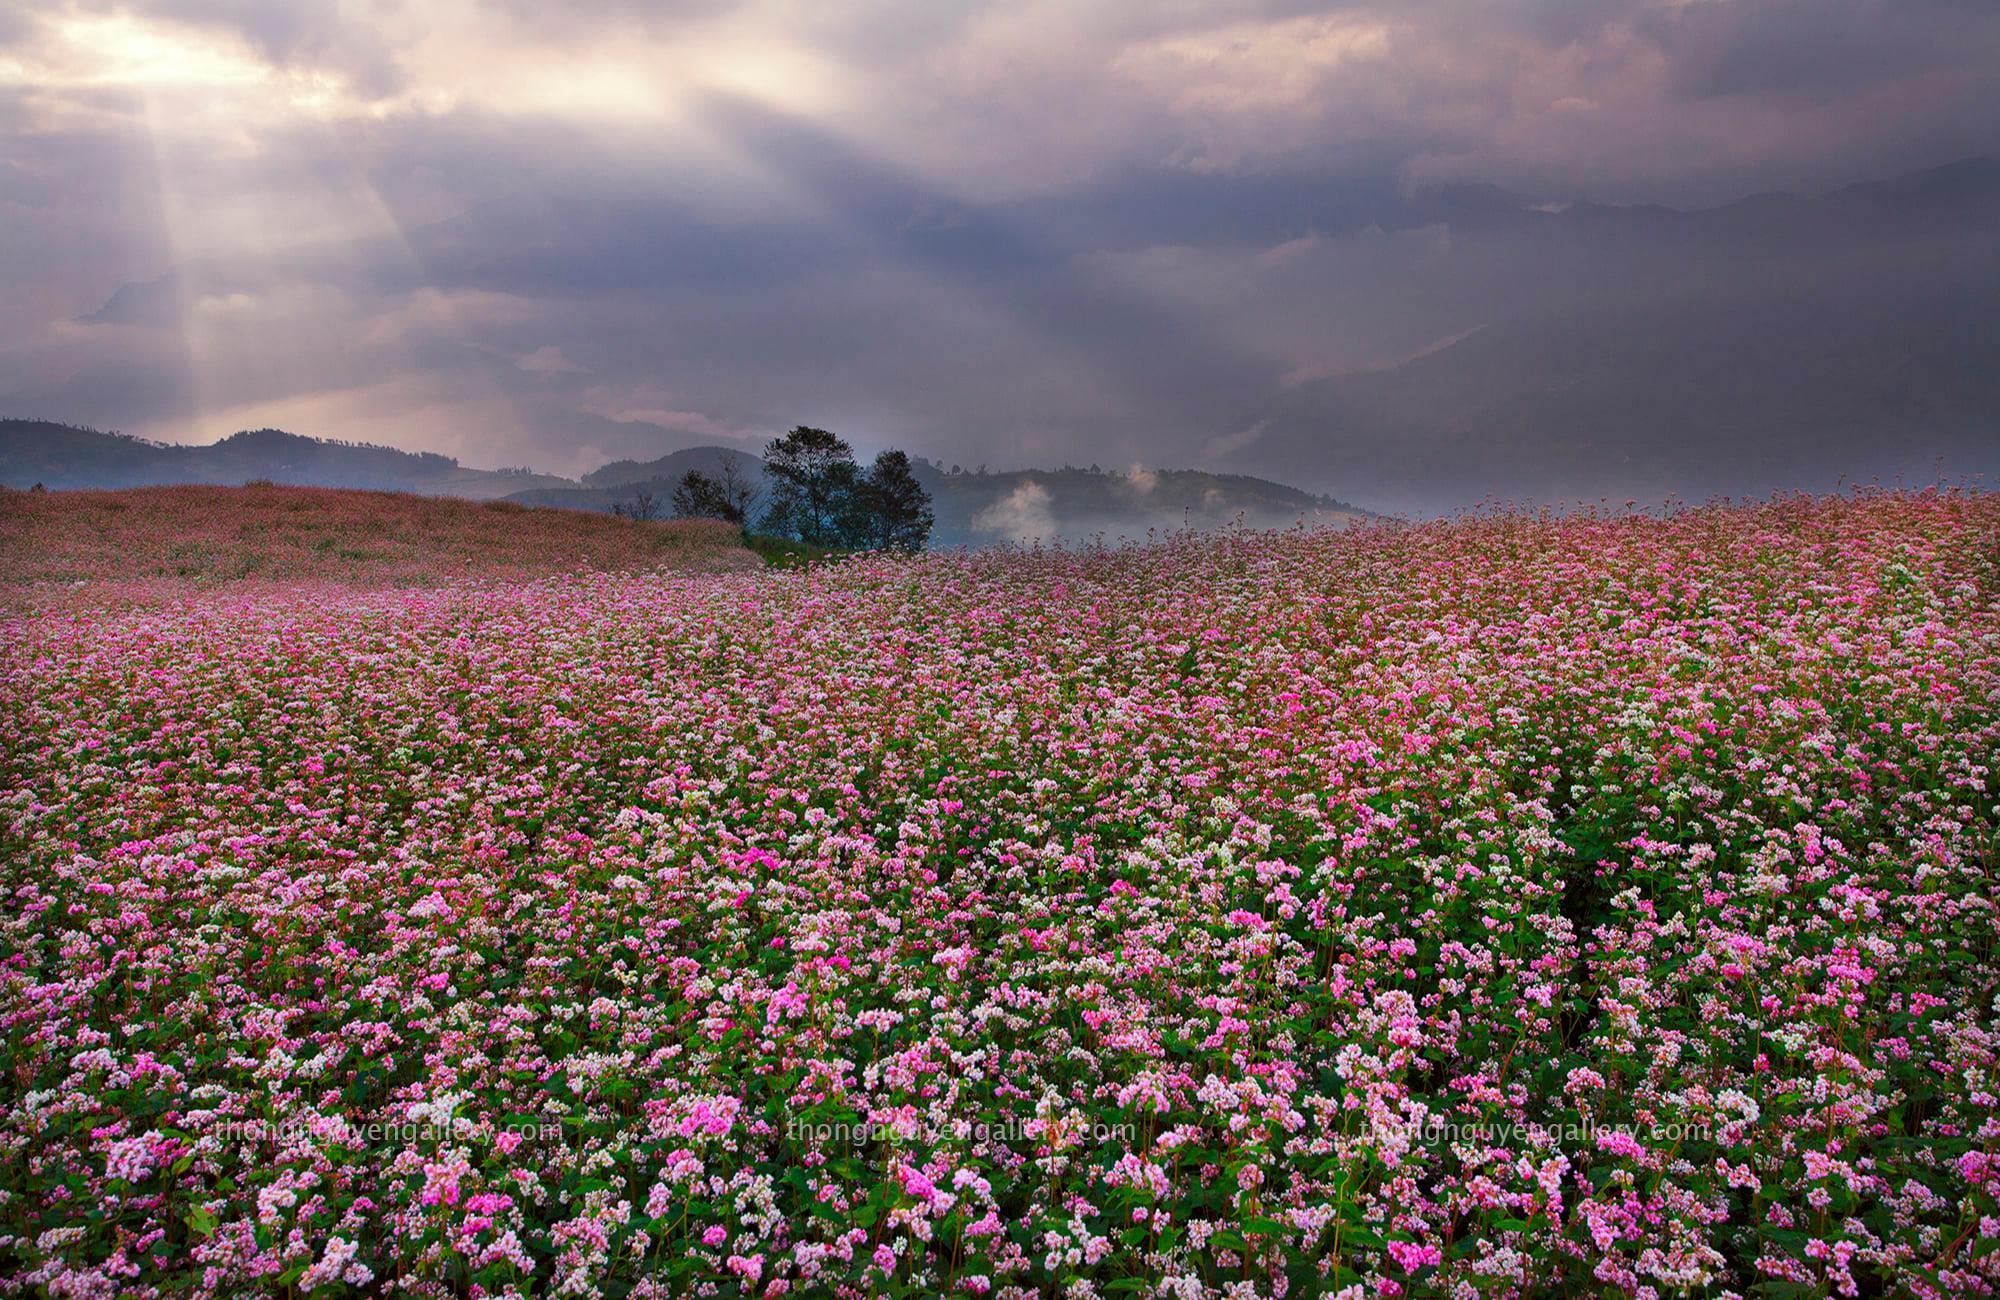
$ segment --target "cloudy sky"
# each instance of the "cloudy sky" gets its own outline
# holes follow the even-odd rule
[[[1550,282],[1591,275],[1591,307],[1617,309],[1633,284],[1674,278],[1671,247],[1577,253],[1514,218],[1579,212],[1572,202],[1703,209],[1773,189],[1815,194],[2000,151],[2000,9],[1986,0],[1434,0],[1318,5],[1283,0],[644,4],[634,0],[168,0],[131,4],[37,1],[0,13],[0,410],[192,442],[262,425],[567,472],[705,441],[749,446],[799,421],[969,464],[1135,463],[1284,471],[1336,490],[1344,474],[1400,504],[1419,500],[1359,423],[1326,446],[1260,441],[1277,420],[1305,421],[1289,395],[1418,360],[1550,301]]]

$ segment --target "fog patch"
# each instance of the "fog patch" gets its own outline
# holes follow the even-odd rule
[[[972,520],[972,531],[986,535],[1020,541],[1057,537],[1060,531],[1051,510],[1051,494],[1045,486],[1031,479],[1022,482],[1000,500],[979,511]]]

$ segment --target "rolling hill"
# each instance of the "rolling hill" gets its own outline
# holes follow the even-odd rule
[[[609,514],[616,505],[649,493],[664,514],[675,482],[690,468],[714,475],[730,462],[751,482],[761,483],[761,461],[744,451],[718,446],[687,447],[650,461],[617,460],[576,480],[518,469],[478,470],[437,454],[318,439],[271,429],[240,432],[206,446],[172,445],[40,420],[0,420],[0,486],[14,488],[99,489],[181,484],[239,485],[258,481],[509,501],[513,504]],[[1140,538],[1149,532],[1240,524],[1260,528],[1352,521],[1369,513],[1341,501],[1260,478],[1193,470],[1065,468],[995,472],[951,470],[918,458],[916,472],[935,501],[935,545],[979,545],[1003,542]]]
[[[736,570],[762,567],[733,527],[710,521],[645,522],[525,507],[511,502],[267,484],[242,487],[201,485],[59,492],[0,489],[0,587],[159,580],[186,582],[331,580],[354,586],[426,586],[469,578],[517,581],[575,571]]]
[[[178,484],[238,485],[259,479],[295,485],[374,489],[487,499],[504,497],[531,487],[564,485],[571,481],[522,469],[480,470],[461,466],[454,458],[381,446],[315,438],[274,429],[244,430],[207,445],[168,444],[42,420],[0,419],[0,485],[17,488],[116,488]]]
[[[1706,211],[1575,203],[1551,212],[1525,206],[1453,237],[1449,253],[1411,272],[1433,346],[1385,366],[1294,377],[1289,387],[1245,411],[1226,436],[1233,465],[1307,484],[1334,484],[1389,509],[1428,510],[1489,495],[1588,500],[1604,494],[1695,498],[1757,485],[1830,489],[1841,479],[1916,482],[2000,472],[2000,336],[1993,310],[2000,297],[2000,162],[1974,159],[1897,179],[1810,196],[1767,193]]]
[[[1298,523],[1345,524],[1369,513],[1339,500],[1253,477],[1191,470],[1134,469],[1123,472],[1068,466],[1055,470],[953,471],[919,458],[915,474],[932,497],[936,517],[932,545],[987,545],[1003,542],[1115,540],[1185,528],[1210,529],[1239,523],[1254,528],[1286,527]],[[761,462],[743,452],[716,446],[689,448],[651,462],[617,461],[584,477],[589,488],[533,489],[509,497],[522,503],[606,511],[649,493],[663,510],[678,479],[690,469],[712,475],[731,462],[749,482],[762,484]]]

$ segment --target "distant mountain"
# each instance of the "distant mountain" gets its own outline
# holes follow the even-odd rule
[[[1215,528],[1235,523],[1258,528],[1283,527],[1298,523],[1346,523],[1369,513],[1330,497],[1312,494],[1263,479],[1199,471],[1134,469],[1126,472],[1071,467],[1000,472],[952,471],[919,457],[914,463],[917,476],[932,497],[936,517],[933,545],[986,545],[1009,542],[1141,539],[1150,531]],[[585,476],[585,489],[536,489],[514,494],[510,499],[526,504],[607,511],[649,493],[664,510],[676,483],[690,469],[713,475],[732,460],[745,479],[761,487],[763,476],[759,459],[734,449],[704,446],[685,449],[651,462],[619,461]]]
[[[1629,308],[1566,312],[1488,326],[1444,348],[1393,368],[1303,384],[1260,411],[1241,460],[1347,482],[1396,508],[1421,505],[1398,497],[1399,485],[1418,484],[1423,498],[1470,501],[1486,495],[1531,495],[1541,500],[1593,499],[1602,494],[1702,497],[1739,483],[1823,489],[1847,482],[1993,474],[2000,462],[2000,349],[1992,335],[2000,275],[1950,288],[1885,289],[1869,299],[1802,291],[1792,298],[1701,298]]]
[[[1863,306],[1852,297],[1804,291],[1791,298],[1703,298],[1630,309],[1567,313],[1491,326],[1445,348],[1391,369],[1304,385],[1269,408],[1250,456],[1260,463],[1347,465],[1370,449],[1392,447],[1400,475],[1468,501],[1494,491],[1589,499],[1608,491],[1688,494],[1687,467],[1692,458],[1708,479],[1695,493],[1743,482],[1827,488],[1838,479],[1992,472],[2000,442],[2000,351],[1993,339],[2000,275],[1950,288],[1883,289]]]
[[[741,475],[754,476],[761,475],[761,459],[746,452],[718,446],[697,446],[680,450],[648,462],[625,460],[614,461],[583,476],[583,482],[593,488],[612,489],[640,483],[675,483],[690,469],[711,475],[722,472],[725,464],[734,464]]]
[[[1439,342],[1382,368],[1300,375],[1217,435],[1231,466],[1352,492],[1391,509],[1427,509],[1491,495],[1574,501],[1606,495],[1703,497],[1755,485],[1826,489],[1838,482],[2000,475],[2000,161],[1972,159],[1885,182],[1855,185],[1817,196],[1766,194],[1701,211],[1579,203],[1522,208],[1473,230],[1455,231],[1449,254],[1407,272],[1404,300],[1424,305],[1423,333]]]
[[[1134,469],[1124,472],[1072,468],[984,473],[947,473],[928,463],[919,465],[918,478],[932,494],[937,519],[933,545],[985,545],[999,541],[1141,539],[1150,531],[1215,528],[1238,523],[1253,528],[1280,528],[1299,523],[1344,524],[1364,517],[1369,513],[1331,497],[1312,494],[1264,479],[1191,470]]]
[[[712,475],[721,473],[725,463],[734,462],[742,479],[761,485],[762,477],[761,459],[744,452],[717,446],[699,446],[680,450],[650,461],[617,460],[583,476],[583,486],[537,487],[510,494],[509,499],[528,505],[609,512],[618,504],[635,502],[642,494],[650,495],[662,511],[668,510],[673,489],[689,469]]]
[[[361,488],[486,499],[600,512],[649,492],[664,513],[679,477],[691,469],[714,475],[732,461],[746,480],[762,486],[761,460],[739,450],[717,446],[688,447],[651,461],[614,461],[577,481],[528,470],[472,470],[442,455],[312,438],[270,429],[241,432],[206,446],[173,445],[42,421],[0,420],[0,485],[18,488],[111,488],[189,483],[233,485],[260,480],[296,485]],[[1263,479],[1190,470],[1022,470],[997,473],[952,471],[918,458],[917,475],[934,497],[936,545],[980,545],[1000,542],[1143,538],[1148,531],[1224,526],[1283,527],[1300,522],[1341,523],[1367,514],[1353,506]]]
[[[318,439],[273,429],[242,431],[209,445],[168,444],[45,421],[0,419],[0,485],[18,488],[115,488],[175,484],[237,485],[256,480],[299,485],[387,490],[483,499],[503,497],[530,487],[572,485],[573,481],[522,469],[485,470],[462,467],[454,458],[426,452],[409,452],[383,446]]]

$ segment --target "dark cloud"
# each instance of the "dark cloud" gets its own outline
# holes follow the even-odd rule
[[[1975,64],[1993,54],[1992,23],[1970,6],[1924,0],[1827,0],[1821,3],[1778,3],[1759,6],[1700,4],[1647,12],[1642,27],[1672,59],[1675,89],[1692,98],[1761,95],[1793,98],[1833,105],[1902,79]]]
[[[0,40],[23,73],[0,85],[0,408],[187,438],[262,423],[565,470],[703,440],[746,444],[801,419],[965,462],[1239,465],[1394,505],[1434,505],[1486,484],[1700,486],[1801,473],[1794,432],[1841,402],[1872,414],[1827,443],[1860,462],[1888,441],[1915,456],[1922,431],[1887,425],[1900,381],[1843,357],[1893,352],[1961,453],[1990,341],[1959,328],[1990,257],[1992,186],[1978,169],[1818,198],[1816,192],[1936,166],[2000,140],[2000,12],[1945,0],[1313,4],[1279,3],[940,6],[912,1],[805,11],[719,3],[486,4],[470,22],[420,4],[152,0],[0,8]],[[1754,340],[1774,329],[1796,337],[1758,367],[1725,366],[1691,339]],[[1719,428],[1772,453],[1675,462]],[[1616,421],[1620,394],[1647,407],[1609,451],[1575,431]],[[1669,398],[1708,371],[1729,375],[1715,400]],[[1778,309],[1811,287],[1823,331]],[[1901,336],[1860,328],[1891,305]],[[1802,197],[1728,202],[1774,188]]]

